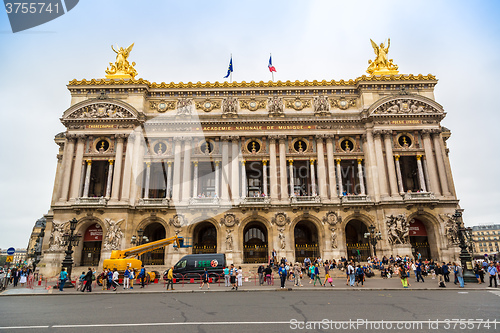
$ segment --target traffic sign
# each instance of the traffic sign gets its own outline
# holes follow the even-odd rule
[[[7,254],[11,256],[12,255],[15,253],[15,248],[12,247],[7,250]]]
[[[7,256],[6,258],[6,262],[13,262],[13,256]]]

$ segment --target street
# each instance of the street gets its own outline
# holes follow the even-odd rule
[[[120,294],[45,295],[41,296],[6,296],[0,298],[0,330],[10,331],[63,332],[160,332],[173,330],[187,332],[288,332],[293,330],[310,331],[334,331],[336,326],[310,326],[317,329],[306,329],[313,321],[331,320],[336,321],[355,321],[349,326],[343,326],[349,331],[372,332],[388,330],[373,326],[359,325],[361,320],[389,321],[392,325],[403,324],[409,321],[427,321],[414,329],[398,330],[408,332],[447,332],[454,326],[461,331],[454,320],[475,320],[463,331],[488,332],[500,331],[500,325],[490,324],[489,329],[476,320],[496,320],[500,306],[500,292],[483,290],[466,291],[448,290],[395,290],[389,291],[349,290],[323,290],[313,291],[281,291],[219,292],[215,291],[182,293]],[[441,320],[438,326],[430,327],[429,321]],[[452,320],[446,326],[445,320]]]

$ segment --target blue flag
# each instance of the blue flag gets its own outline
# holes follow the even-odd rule
[[[233,70],[232,55],[230,61],[227,74],[224,78],[228,78],[233,71]]]

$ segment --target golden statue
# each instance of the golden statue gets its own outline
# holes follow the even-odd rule
[[[122,47],[119,48],[118,51],[112,46],[112,50],[117,54],[115,63],[110,63],[110,68],[108,67],[106,71],[106,78],[111,79],[129,78],[133,78],[138,74],[134,67],[137,64],[134,62],[132,62],[131,66],[127,59],[134,45],[134,43],[129,46],[129,47],[125,49]]]
[[[390,44],[390,39],[388,39],[387,47],[382,43],[378,46],[374,41],[370,39],[373,48],[375,53],[376,57],[374,61],[368,60],[369,66],[367,72],[372,75],[391,75],[398,74],[398,66],[393,63],[393,59],[388,59],[387,55],[389,50]]]

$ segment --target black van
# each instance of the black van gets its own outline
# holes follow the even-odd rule
[[[186,279],[195,278],[199,278],[206,267],[210,277],[214,278],[218,277],[222,278],[223,270],[226,264],[225,254],[215,253],[211,254],[198,254],[186,255],[175,264],[173,272],[174,278],[179,279],[183,277]],[[164,279],[166,279],[168,269],[164,274]]]

